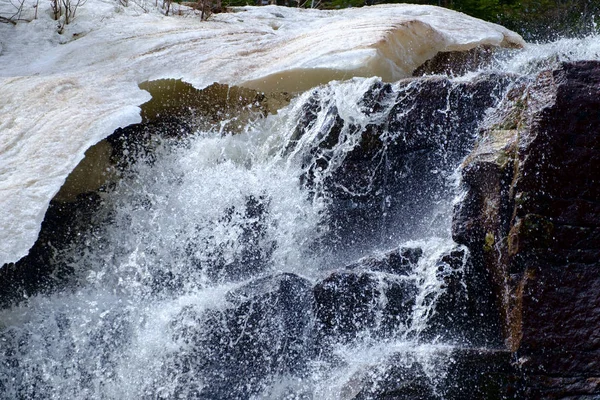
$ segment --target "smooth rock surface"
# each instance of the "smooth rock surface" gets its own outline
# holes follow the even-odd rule
[[[336,271],[315,286],[313,290],[315,302],[315,312],[317,320],[320,325],[320,334],[348,340],[352,339],[362,332],[369,331],[374,334],[384,335],[401,326],[409,323],[412,308],[415,302],[414,297],[417,291],[414,281],[406,277],[401,277],[383,273],[343,271]]]

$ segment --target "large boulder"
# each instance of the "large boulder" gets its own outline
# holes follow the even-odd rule
[[[414,279],[404,276],[367,271],[356,271],[342,270],[334,272],[315,286],[313,291],[315,304],[315,310],[320,335],[339,341],[351,340],[361,333],[371,335],[382,336],[399,329],[405,330],[410,320],[417,290]]]
[[[275,379],[277,375],[294,374],[302,375],[302,371],[309,359],[312,340],[312,295],[310,282],[296,275],[286,273],[258,278],[227,294],[228,304],[224,309],[201,309],[191,306],[184,309],[173,322],[174,339],[180,343],[184,351],[177,353],[167,372],[167,376],[171,368],[180,385],[178,391],[181,396],[187,398],[230,398],[243,399],[260,392],[269,383],[268,379]],[[199,375],[203,377],[201,384],[196,387]]]
[[[471,81],[454,82],[444,77],[411,78],[390,85],[376,80],[369,87],[360,86],[364,92],[352,108],[360,110],[360,117],[351,117],[342,109],[347,106],[328,94],[336,87],[322,87],[313,91],[312,95],[304,100],[299,120],[287,151],[300,154],[304,170],[303,183],[314,195],[326,199],[329,211],[330,239],[338,248],[349,247],[375,239],[381,244],[390,245],[404,233],[421,229],[424,220],[429,217],[435,204],[450,197],[453,190],[447,177],[472,147],[477,128],[488,108],[496,104],[509,83],[507,75],[483,75]]]
[[[463,178],[468,191],[463,202],[456,210],[453,233],[456,240],[468,246],[474,256],[476,268],[483,268],[491,274],[506,346],[513,351],[527,378],[523,382],[525,398],[570,398],[577,396],[596,399],[600,394],[600,342],[597,331],[600,324],[600,165],[600,61],[565,63],[556,70],[544,72],[528,85],[524,85],[509,96],[464,166]]]
[[[473,268],[473,260],[468,250],[463,246],[458,246],[443,254],[436,262],[436,276],[441,285],[435,304],[435,309],[428,319],[426,328],[421,334],[421,339],[449,343],[462,346],[493,347],[499,346],[502,342],[497,308],[489,289],[491,285],[489,275],[481,268]]]

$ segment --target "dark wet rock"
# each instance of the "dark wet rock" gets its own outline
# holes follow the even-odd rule
[[[448,343],[476,346],[497,346],[502,345],[501,324],[498,320],[498,311],[493,294],[490,293],[491,283],[489,275],[485,270],[473,268],[473,261],[471,255],[465,247],[458,246],[444,255],[436,262],[438,280],[441,282],[441,291],[436,302],[434,314],[429,318],[426,329],[421,335],[422,339],[436,339]]]
[[[456,348],[451,351],[446,374],[442,382],[438,387],[443,399],[452,400],[473,399],[471,400],[510,399],[525,399],[519,385],[520,375],[519,366],[510,351],[505,350],[478,348]]]
[[[433,379],[428,376],[422,364],[418,362],[413,354],[402,354],[397,356],[393,356],[382,364],[372,366],[355,374],[342,390],[343,399],[354,400],[374,400],[378,399],[401,400],[439,400],[443,398],[436,394],[435,383]]]
[[[413,76],[434,75],[438,74],[451,76],[454,75],[463,75],[468,72],[477,70],[489,65],[492,61],[495,52],[502,51],[507,51],[491,46],[481,45],[466,51],[458,51],[440,52],[420,66],[413,72]]]
[[[366,366],[355,373],[343,387],[340,394],[342,399],[363,400],[393,399],[398,400],[493,400],[523,399],[519,386],[520,373],[518,364],[509,350],[477,348],[442,348],[425,350],[427,354],[421,353],[416,349],[394,354],[378,364]]]
[[[387,252],[380,256],[366,257],[346,267],[348,269],[355,269],[368,271],[381,272],[403,276],[409,276],[423,254],[422,248],[414,248],[402,247]]]
[[[100,195],[91,193],[78,196],[75,201],[65,202],[51,201],[42,225],[39,237],[27,256],[15,263],[8,263],[0,268],[0,309],[22,301],[32,296],[42,293],[48,293],[53,290],[71,283],[73,270],[66,260],[61,259],[60,254],[68,250],[70,244],[77,239],[81,231],[87,228],[95,212],[101,203]]]
[[[469,193],[457,211],[454,226],[454,238],[469,247],[473,255],[475,268],[485,268],[491,275],[506,344],[516,355],[526,375],[523,381],[524,398],[593,398],[600,395],[597,379],[600,375],[600,343],[597,333],[600,322],[600,280],[598,276],[600,265],[600,184],[600,62],[566,62],[558,69],[542,73],[502,110],[465,163],[463,175]]]
[[[473,337],[471,328],[475,314],[471,308],[479,299],[470,300],[467,285],[472,283],[464,280],[470,266],[466,249],[457,248],[441,257],[436,264],[437,272],[437,278],[441,283],[439,296],[436,302],[434,314],[429,318],[425,331],[421,334],[421,338],[427,339],[440,338],[445,342],[461,342]]]
[[[353,246],[376,239],[386,245],[393,243],[403,232],[421,229],[423,220],[428,216],[432,205],[447,196],[451,189],[446,172],[452,170],[468,152],[473,143],[477,127],[487,109],[498,102],[509,81],[505,75],[486,75],[469,82],[454,82],[442,77],[415,78],[402,81],[395,85],[376,82],[364,95],[357,105],[371,121],[363,126],[354,120],[344,120],[337,110],[337,106],[318,90],[306,101],[294,138],[299,139],[308,132],[317,132],[318,142],[305,152],[302,160],[307,172],[303,179],[304,184],[317,195],[328,199],[331,234],[329,239],[336,247]],[[289,151],[298,143],[291,141]]]
[[[319,333],[324,336],[347,340],[354,338],[361,332],[369,331],[372,335],[383,335],[408,323],[415,302],[416,288],[414,281],[404,277],[383,273],[352,271],[336,271],[314,287],[315,314],[319,325]]]
[[[277,374],[294,373],[300,375],[308,359],[312,337],[311,329],[312,285],[305,279],[292,274],[280,274],[257,279],[227,294],[228,307],[220,310],[200,310],[191,306],[183,310],[173,323],[174,338],[188,350],[182,354],[178,354],[170,368],[178,378],[180,386],[179,393],[185,397],[245,399],[262,390],[267,383],[267,379]],[[192,388],[198,376],[202,376],[202,387]]]

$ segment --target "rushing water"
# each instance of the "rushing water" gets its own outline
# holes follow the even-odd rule
[[[0,312],[0,397],[8,399],[267,398],[312,399],[366,398],[395,373],[413,383],[418,377],[430,398],[444,397],[443,384],[450,361],[451,338],[424,334],[446,288],[439,260],[456,246],[450,238],[451,205],[459,190],[455,170],[472,145],[485,107],[476,117],[456,111],[474,99],[460,95],[459,84],[476,80],[479,75],[473,74],[442,84],[448,95],[431,115],[415,117],[423,104],[414,101],[422,89],[421,81],[384,86],[375,78],[335,82],[303,94],[275,115],[249,123],[240,134],[223,136],[219,131],[198,131],[184,140],[162,142],[151,155],[134,162],[113,189],[105,193],[91,225],[67,248],[56,250],[55,263],[71,273],[67,283],[50,294],[40,294]],[[597,36],[538,46],[500,58],[491,68],[524,76],[567,59],[600,58]],[[329,293],[328,278],[345,270],[338,283],[351,276],[357,264],[356,275],[368,280],[368,323],[355,319],[356,307],[346,314],[334,300],[318,302],[318,293]],[[368,269],[398,248],[421,251],[401,273]],[[376,132],[380,140],[374,152],[360,148],[365,132]],[[497,84],[490,105],[497,103],[508,84]],[[398,306],[391,295],[400,288],[408,299]],[[323,320],[327,306],[333,308],[333,327]],[[371,154],[369,160],[357,159],[357,151]],[[394,313],[390,323],[389,307],[409,310]],[[465,260],[451,273],[462,274]],[[431,137],[437,142],[420,148]],[[349,317],[350,329],[341,322]],[[434,122],[438,113],[444,122]]]

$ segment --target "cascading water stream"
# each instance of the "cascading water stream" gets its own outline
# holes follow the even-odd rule
[[[54,269],[69,272],[67,284],[0,311],[0,397],[8,399],[110,399],[231,398],[314,399],[367,398],[393,376],[403,376],[409,384],[402,390],[426,390],[425,398],[444,398],[443,382],[451,358],[447,350],[456,343],[470,344],[466,337],[447,335],[448,327],[435,320],[448,287],[468,287],[462,279],[468,271],[468,254],[450,239],[451,206],[458,190],[454,171],[472,146],[487,109],[497,104],[511,81],[507,77],[485,74],[452,80],[441,78],[416,79],[390,85],[373,78],[331,83],[302,94],[278,114],[248,124],[240,135],[222,136],[215,132],[197,132],[188,138],[159,145],[151,155],[136,161],[112,190],[101,194],[101,204],[90,226],[69,247],[56,250]],[[514,72],[524,72],[546,56],[530,59],[517,55]]]

